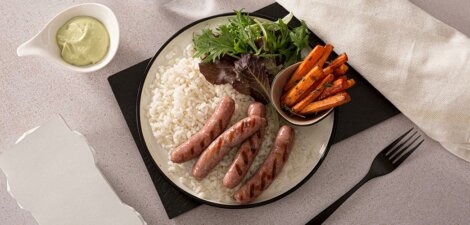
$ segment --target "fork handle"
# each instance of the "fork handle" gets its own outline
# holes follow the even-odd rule
[[[338,208],[356,191],[364,184],[368,181],[374,177],[368,174],[360,181],[346,193],[329,206],[307,223],[307,225],[313,225],[322,224],[330,215],[334,213],[337,208]]]

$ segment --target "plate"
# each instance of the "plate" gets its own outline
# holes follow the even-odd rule
[[[194,22],[183,28],[166,41],[149,63],[146,70],[146,76],[140,87],[137,104],[137,122],[141,141],[150,153],[154,161],[159,169],[168,181],[177,189],[196,201],[213,206],[225,208],[246,208],[264,205],[275,201],[289,194],[298,188],[309,179],[318,168],[328,152],[329,146],[333,136],[336,117],[335,110],[320,122],[312,126],[294,127],[296,130],[296,141],[300,145],[309,147],[298,151],[294,148],[286,164],[293,163],[292,159],[295,154],[309,154],[314,157],[297,170],[295,176],[292,176],[283,170],[276,179],[276,189],[272,185],[259,196],[254,202],[244,205],[224,202],[212,199],[210,197],[200,197],[192,190],[184,185],[179,178],[169,171],[168,160],[168,151],[161,147],[154,137],[148,120],[145,114],[148,106],[152,99],[151,87],[159,66],[166,66],[169,62],[167,55],[174,54],[175,49],[183,49],[192,42],[192,37],[194,32],[198,32],[205,28],[214,28],[222,24],[227,22],[227,18],[234,15],[234,13],[226,13],[205,18]],[[272,19],[256,14],[249,14],[261,20],[272,20]]]

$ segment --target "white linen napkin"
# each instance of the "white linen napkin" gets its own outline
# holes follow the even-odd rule
[[[405,115],[423,130],[427,135],[441,143],[443,147],[447,149],[454,154],[470,162],[470,39],[453,28],[431,16],[407,0],[347,0],[277,0],[283,7],[292,12],[297,18],[305,20],[310,29],[323,40],[334,45],[336,52],[347,52],[350,64],[387,98]]]

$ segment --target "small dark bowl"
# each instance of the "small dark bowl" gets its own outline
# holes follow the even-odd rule
[[[280,100],[283,93],[283,87],[290,77],[295,71],[301,62],[292,65],[279,72],[276,76],[272,83],[271,90],[271,101],[274,107],[279,114],[287,121],[292,124],[300,126],[304,126],[316,124],[332,112],[334,108],[309,116],[309,115],[304,118],[298,117],[300,116],[293,115],[283,110],[281,106]]]

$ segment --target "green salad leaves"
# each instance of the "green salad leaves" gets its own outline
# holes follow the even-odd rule
[[[270,100],[270,84],[279,70],[301,60],[301,50],[308,47],[308,42],[309,32],[304,22],[298,27],[291,29],[287,25],[293,16],[290,14],[284,18],[280,19],[275,22],[262,22],[240,11],[236,11],[236,15],[230,18],[226,24],[221,25],[214,30],[208,29],[204,29],[201,33],[193,35],[193,42],[196,52],[193,57],[199,57],[202,61],[199,65],[200,72],[205,76],[206,80],[215,85],[222,84],[231,84],[234,89],[243,94],[250,95],[257,101],[268,104]]]
[[[224,56],[230,56],[234,58],[240,58],[241,54],[251,54],[258,57],[271,59],[275,61],[277,65],[282,65],[282,67],[286,67],[300,60],[300,51],[308,46],[308,36],[309,32],[304,22],[298,27],[291,29],[286,25],[293,16],[290,15],[284,19],[280,19],[275,22],[261,22],[240,11],[236,11],[236,15],[229,19],[228,23],[217,27],[214,31],[210,29],[204,29],[201,34],[194,34],[193,39],[194,47],[196,51],[194,57],[200,57],[205,62],[214,62]]]

